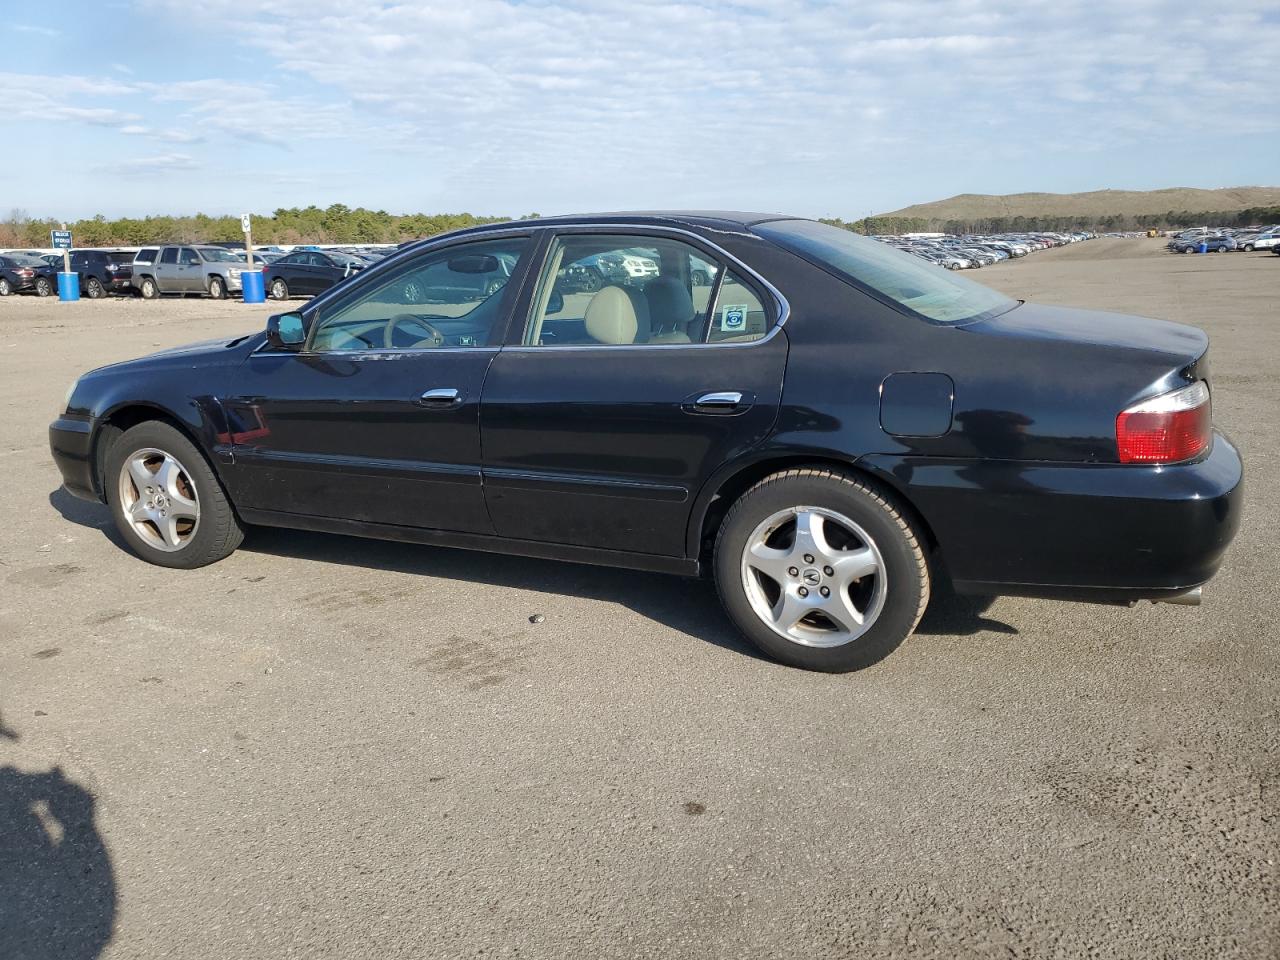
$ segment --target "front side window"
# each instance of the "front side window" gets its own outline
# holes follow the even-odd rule
[[[759,299],[739,280],[736,292],[729,291],[728,275],[718,261],[683,241],[645,235],[572,235],[559,238],[549,252],[522,342],[529,346],[620,346],[654,344],[699,344],[707,341],[716,325],[717,309],[712,302],[721,286],[740,309],[734,311],[724,334],[710,336],[713,341],[740,335],[747,328],[749,314],[763,336],[768,323]]]
[[[161,264],[175,265],[178,261],[178,248],[166,248],[162,251],[161,260]]]
[[[200,260],[195,250],[188,248],[182,248],[181,255],[181,263],[185,265],[194,266],[200,264]]]
[[[843,229],[812,221],[782,220],[755,224],[753,231],[784,248],[823,267],[922,318],[941,323],[960,323],[998,314],[1017,306],[1017,301],[880,242]]]
[[[467,243],[420,255],[387,278],[359,288],[320,315],[311,344],[311,351],[364,351],[374,349],[413,350],[489,346],[502,336],[502,293],[529,244],[528,239],[521,237]]]

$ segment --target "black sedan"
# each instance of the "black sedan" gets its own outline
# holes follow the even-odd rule
[[[249,523],[282,526],[714,577],[728,615],[759,648],[787,664],[832,672],[860,668],[883,658],[913,632],[934,590],[1020,594],[1126,604],[1142,599],[1192,604],[1217,569],[1240,521],[1242,465],[1234,446],[1212,427],[1207,337],[1196,328],[1154,320],[1018,302],[872,240],[808,220],[739,214],[668,214],[547,219],[469,229],[414,244],[246,337],[177,349],[85,374],[50,431],[53,455],[72,494],[106,502],[125,541],[145,560],[172,567],[196,568],[232,553]],[[625,255],[649,263],[636,276],[586,292],[557,283],[579,266]],[[711,267],[714,282],[700,286],[693,273]]]
[[[0,255],[0,297],[22,292],[31,292],[43,297],[55,293],[57,269],[40,258],[23,254]]]
[[[365,261],[347,254],[334,251],[303,250],[294,252],[270,262],[264,269],[264,288],[273,299],[282,300],[297,296],[312,297],[325,291],[350,275],[363,269],[367,266]]]

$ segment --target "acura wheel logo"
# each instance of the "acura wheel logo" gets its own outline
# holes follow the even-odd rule
[[[810,568],[803,571],[802,577],[805,583],[810,586],[817,586],[821,581],[821,572],[814,568]]]

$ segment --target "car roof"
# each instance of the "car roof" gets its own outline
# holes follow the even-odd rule
[[[805,219],[783,214],[735,211],[712,211],[696,210],[690,211],[659,210],[655,211],[622,211],[542,217],[480,225],[449,232],[450,236],[510,229],[514,226],[525,226],[537,228],[589,224],[602,224],[701,227],[715,229],[744,229],[763,222],[790,219]]]

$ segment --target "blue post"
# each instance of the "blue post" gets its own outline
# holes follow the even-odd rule
[[[243,303],[265,303],[265,294],[264,277],[261,269],[243,271],[241,276]]]
[[[78,273],[58,272],[57,281],[59,300],[68,302],[80,300],[80,279]]]

